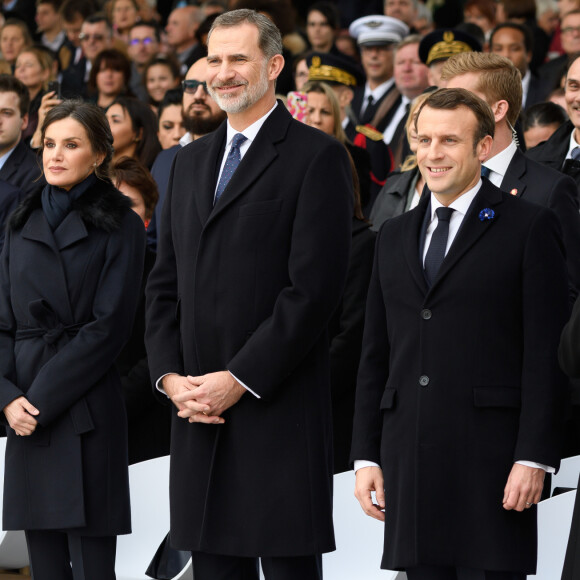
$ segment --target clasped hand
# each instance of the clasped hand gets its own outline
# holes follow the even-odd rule
[[[191,422],[196,422],[220,424],[225,422],[221,414],[236,403],[246,391],[233,377],[228,371],[220,371],[200,376],[183,376],[175,374],[167,375],[163,380],[163,388],[177,408],[179,417],[187,419]]]
[[[9,403],[3,410],[10,427],[15,431],[16,435],[25,436],[31,435],[35,430],[37,425],[37,421],[34,416],[39,414],[39,410],[34,407],[23,395]]]

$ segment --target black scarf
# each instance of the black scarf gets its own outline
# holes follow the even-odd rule
[[[96,183],[97,178],[93,172],[88,177],[67,191],[59,187],[48,184],[43,188],[41,199],[43,211],[52,230],[55,231],[69,213],[73,202],[82,196],[92,185]]]

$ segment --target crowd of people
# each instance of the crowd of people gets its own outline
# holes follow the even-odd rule
[[[580,454],[580,73],[580,0],[361,0],[221,0],[158,2],[143,0],[3,0],[0,10],[0,399],[7,436],[3,529],[25,530],[34,580],[113,580],[117,535],[131,532],[127,465],[171,453],[171,548],[192,553],[195,579],[258,579],[258,558],[267,580],[322,579],[321,555],[335,548],[332,524],[332,475],[352,469],[356,472],[356,496],[367,515],[386,522],[382,568],[406,570],[410,580],[523,580],[536,567],[536,504],[546,495],[545,476],[557,470],[561,458]],[[572,580],[580,546],[570,544],[563,579]]]

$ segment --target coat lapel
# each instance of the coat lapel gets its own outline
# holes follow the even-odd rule
[[[217,172],[217,167],[221,160],[221,156],[225,143],[227,131],[227,124],[223,122],[218,129],[207,137],[209,141],[207,149],[203,151],[205,157],[210,162],[198,164],[201,168],[199,175],[196,175],[195,179],[199,186],[198,193],[196,196],[196,201],[199,214],[202,223],[206,223],[213,209],[213,200],[216,184],[215,180]]]
[[[527,185],[521,179],[526,172],[526,164],[525,157],[518,148],[515,153],[508,167],[503,179],[500,187],[502,191],[518,197],[521,197]]]
[[[284,138],[292,118],[282,103],[278,101],[278,105],[259,131],[254,141],[250,146],[210,215],[207,223],[212,221],[245,192],[272,163],[278,156],[275,144]]]
[[[425,188],[421,197],[419,205],[409,213],[410,223],[405,232],[404,243],[404,251],[406,260],[414,280],[421,289],[423,293],[427,293],[427,285],[424,274],[422,263],[423,232],[422,231],[426,213],[430,207],[430,192]]]
[[[42,243],[50,248],[54,257],[54,265],[50,282],[50,286],[59,286],[51,295],[67,296],[66,304],[61,300],[58,305],[54,305],[60,311],[61,307],[65,309],[67,318],[63,322],[68,323],[73,321],[74,319],[69,297],[68,286],[62,260],[57,242],[42,210],[39,208],[32,212],[22,229],[22,238],[38,243]],[[64,220],[67,221],[71,214]]]
[[[502,191],[483,179],[483,185],[470,206],[467,213],[453,242],[430,289],[430,293],[439,285],[448,273],[465,254],[501,217],[495,208],[502,202]],[[491,220],[480,216],[481,211],[488,208],[496,212]]]
[[[61,250],[88,236],[86,226],[78,212],[72,210],[66,217],[53,234],[58,249]]]

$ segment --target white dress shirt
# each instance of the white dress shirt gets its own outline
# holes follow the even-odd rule
[[[8,159],[16,147],[17,146],[15,146],[6,153],[4,155],[0,156],[0,170],[2,169],[5,163]]]
[[[411,99],[403,95],[402,96],[402,100],[400,104],[388,125],[385,129],[383,136],[383,140],[388,146],[393,138],[396,130],[400,122],[408,112],[407,106],[411,103]]]
[[[505,149],[483,163],[490,171],[488,178],[496,187],[500,187],[509,166],[517,150],[517,147],[513,141]]]

